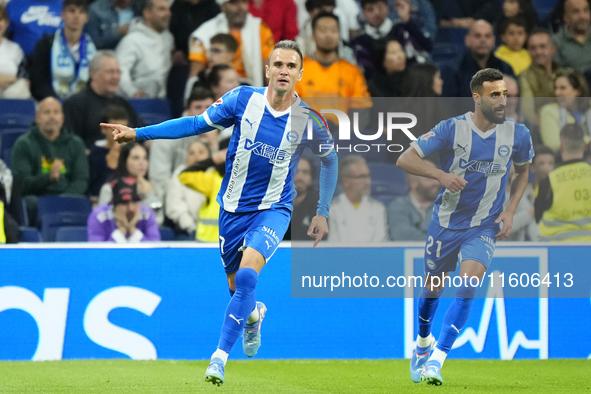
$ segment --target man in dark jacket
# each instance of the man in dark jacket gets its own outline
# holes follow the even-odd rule
[[[140,0],[97,0],[89,7],[87,31],[96,45],[97,49],[115,49],[121,38],[127,34],[132,19],[142,15],[143,2]]]
[[[64,117],[61,104],[57,99],[49,97],[41,101],[36,116],[36,121],[27,133],[17,139],[12,150],[11,163],[15,184],[18,184],[26,202],[29,218],[35,218],[38,197],[45,195],[85,195],[88,185],[89,174],[88,163],[84,148],[84,144],[80,138],[67,129],[63,127]]]
[[[102,121],[102,115],[105,108],[112,105],[124,107],[129,116],[129,127],[134,127],[144,126],[139,117],[129,102],[117,94],[121,76],[118,62],[113,51],[107,50],[97,51],[97,53],[90,63],[90,70],[91,82],[83,91],[72,96],[64,102],[65,124],[83,139],[87,149],[90,150],[96,141],[104,138],[99,125]]]

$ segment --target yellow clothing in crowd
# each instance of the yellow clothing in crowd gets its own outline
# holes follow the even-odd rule
[[[199,211],[199,217],[197,225],[196,240],[203,242],[218,242],[219,238],[219,213],[220,207],[216,200],[217,195],[221,187],[223,178],[213,167],[207,171],[183,172],[178,176],[181,183],[190,188],[205,195],[208,198]]]
[[[529,53],[526,49],[522,49],[518,51],[514,51],[509,48],[505,45],[500,45],[495,53],[495,56],[509,64],[513,69],[516,76],[531,66],[532,61],[531,57]]]

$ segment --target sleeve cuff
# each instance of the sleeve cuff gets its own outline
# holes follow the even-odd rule
[[[127,243],[128,241],[123,233],[118,229],[116,229],[116,230],[112,232],[111,236],[116,243]]]
[[[136,229],[133,235],[128,239],[128,243],[139,243],[144,237],[144,235],[142,231],[136,228]]]
[[[424,159],[425,155],[424,153],[418,144],[414,141],[412,142],[411,142],[410,146],[414,148],[422,159],[423,157]]]
[[[514,165],[517,166],[522,166],[527,164],[531,164],[532,163],[532,159],[529,160],[524,162],[514,162]]]

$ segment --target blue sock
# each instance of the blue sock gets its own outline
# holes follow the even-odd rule
[[[232,288],[228,288],[229,292],[231,297],[233,297],[236,291],[231,289]]]
[[[432,322],[439,304],[440,298],[444,290],[442,290],[436,293],[430,291],[427,287],[423,287],[420,291],[418,305],[418,335],[424,338],[428,337],[431,331]]]
[[[437,348],[446,353],[449,353],[456,339],[463,328],[469,316],[474,297],[478,288],[470,285],[469,281],[466,281],[463,286],[458,288],[456,292],[456,297],[449,308],[444,319],[441,333],[438,339]]]
[[[236,273],[235,280],[236,290],[227,307],[226,312],[225,319],[223,324],[218,348],[228,353],[230,353],[234,345],[242,333],[247,320],[256,305],[255,290],[258,278],[256,271],[250,268],[242,268]]]

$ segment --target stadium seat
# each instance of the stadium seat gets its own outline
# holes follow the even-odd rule
[[[464,28],[446,27],[439,27],[437,31],[436,40],[435,44],[441,43],[445,43],[452,44],[459,46],[464,47],[465,43],[464,39],[467,33],[468,33],[468,29]]]
[[[533,3],[536,10],[540,21],[544,21],[548,15],[549,15],[556,5],[557,4],[557,0],[533,0]]]
[[[75,212],[64,212],[60,213],[44,214],[41,219],[41,233],[45,242],[54,242],[56,237],[56,232],[59,227],[86,226],[88,215]]]
[[[171,107],[169,101],[165,99],[129,99],[130,103],[146,125],[157,124],[172,118],[171,111]]]
[[[395,165],[393,164],[368,163],[371,173],[372,182],[371,189],[371,194],[375,199],[390,201],[398,196],[405,195],[408,191],[408,184],[404,172]]]
[[[159,228],[161,239],[161,241],[174,241],[175,239],[175,237],[174,230],[170,228],[166,227],[163,227]]]
[[[21,232],[21,236],[20,237],[19,242],[43,242],[43,238],[41,234],[36,228],[26,227],[20,227]]]
[[[22,100],[0,99],[0,129],[8,128],[21,127],[28,128],[35,120],[35,106],[33,100]]]
[[[52,196],[43,196],[39,198],[37,213],[37,218],[38,224],[42,223],[42,218],[46,215],[60,213],[73,213],[88,216],[92,209],[92,207],[89,199],[85,197]]]
[[[55,242],[88,242],[88,231],[86,226],[66,226],[57,228],[55,236]]]
[[[10,167],[11,152],[14,145],[17,139],[22,135],[26,133],[27,129],[9,129],[1,131],[3,132],[0,135],[0,158],[5,162],[8,167]]]

